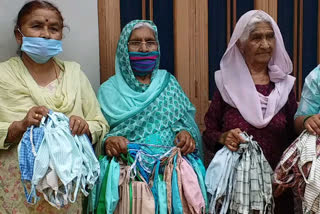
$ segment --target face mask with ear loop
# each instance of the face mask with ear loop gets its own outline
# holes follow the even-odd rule
[[[25,37],[22,33],[20,29],[17,29],[21,34],[23,38],[21,47],[21,51],[25,52],[33,61],[39,64],[43,64],[47,62],[53,57],[57,55],[63,51],[62,46],[62,41],[60,40],[51,39],[47,39],[39,37]]]

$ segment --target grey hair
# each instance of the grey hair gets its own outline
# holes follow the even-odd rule
[[[138,23],[134,26],[132,30],[134,30],[142,27],[146,27],[150,29],[154,32],[155,32],[155,31],[151,25],[152,24],[150,24],[146,22],[140,22]]]
[[[258,23],[265,22],[271,24],[271,20],[270,19],[266,14],[259,12],[257,12],[252,16],[250,20],[245,27],[243,32],[239,39],[240,43],[243,43],[247,41],[251,32],[255,29],[255,25]]]

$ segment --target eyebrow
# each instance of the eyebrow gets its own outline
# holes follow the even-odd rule
[[[263,32],[259,32],[255,31],[251,32],[250,36],[260,36],[266,34],[274,34],[274,31],[270,31],[272,30],[265,32],[266,33]]]
[[[61,22],[55,20],[51,22],[50,21],[49,19],[49,25],[52,26],[56,26],[61,27],[62,26]],[[33,25],[37,24],[41,24],[41,25],[45,23],[45,21],[41,20],[31,20],[30,24]]]
[[[36,20],[32,20],[30,23],[31,25],[38,24],[43,24],[43,21]]]

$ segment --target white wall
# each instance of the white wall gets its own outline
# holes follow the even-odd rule
[[[63,53],[59,55],[59,58],[66,60],[75,61],[81,64],[83,70],[88,77],[95,91],[97,91],[100,84],[99,57],[98,16],[97,7],[97,1],[93,0],[48,0],[55,4],[60,10],[65,20],[65,24],[71,29],[64,28],[63,49],[64,49]],[[27,0],[0,0],[0,61],[4,61],[16,55],[17,45],[13,33],[16,17],[19,11],[26,1]]]

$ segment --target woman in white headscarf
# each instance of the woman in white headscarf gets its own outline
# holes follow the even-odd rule
[[[258,142],[262,149],[266,158],[274,170],[283,152],[294,138],[292,135],[294,132],[293,125],[294,117],[297,107],[295,96],[293,89],[295,78],[289,75],[292,71],[292,63],[285,49],[282,37],[279,29],[276,23],[269,15],[262,11],[258,10],[252,10],[243,15],[237,23],[226,51],[220,62],[220,66],[221,70],[215,72],[215,80],[218,90],[215,91],[210,107],[205,117],[206,129],[203,136],[206,145],[212,150],[216,151],[219,145],[224,145],[232,151],[237,151],[241,142],[244,140],[238,134],[244,131],[251,135]],[[276,203],[276,213],[290,213],[287,203],[280,205]],[[280,210],[283,207],[285,211]]]

